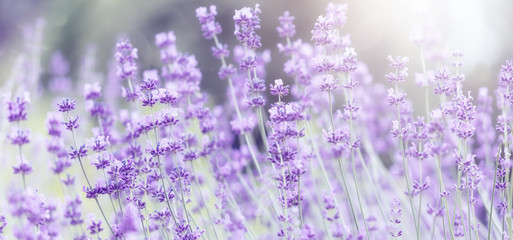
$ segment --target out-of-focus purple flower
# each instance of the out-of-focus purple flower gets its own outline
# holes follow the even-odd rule
[[[394,199],[391,210],[390,211],[390,223],[389,228],[388,230],[390,235],[395,238],[398,237],[402,236],[402,232],[398,227],[398,226],[401,222],[400,217],[402,215],[402,211],[400,207],[401,205],[400,201],[396,199]]]
[[[110,113],[110,111],[107,105],[103,102],[88,100],[90,101],[86,101],[85,105],[86,110],[91,114],[89,115],[93,117],[106,118]]]
[[[229,49],[227,44],[219,44],[219,46],[215,46],[211,47],[212,52],[213,56],[219,59],[226,58],[228,58],[230,53]]]
[[[115,57],[117,61],[117,69],[116,74],[119,79],[122,80],[135,79],[137,72],[137,66],[135,60],[138,59],[137,49],[133,47],[131,43],[127,40],[122,40],[116,44],[116,50]]]
[[[162,89],[158,89],[156,96],[156,97],[159,101],[162,104],[169,105],[173,106],[177,104],[179,100],[180,96],[179,95],[176,91],[168,89],[166,89],[160,88]]]
[[[69,71],[69,64],[68,62],[62,54],[61,52],[54,52],[52,55],[51,59],[50,72],[52,75],[59,76],[65,76]]]
[[[175,32],[169,31],[171,32],[165,32],[159,33],[155,35],[155,44],[156,44],[158,48],[162,48],[167,47],[176,43],[176,37],[174,33]]]
[[[147,70],[143,72],[143,82],[140,86],[141,91],[149,91],[156,90],[160,81],[160,77],[158,73],[158,70],[154,69],[150,70]]]
[[[86,100],[94,100],[99,98],[100,96],[101,98],[101,88],[99,83],[97,82],[92,83],[94,84],[87,83],[84,85],[84,89],[83,93],[85,97]]]
[[[200,157],[197,150],[192,148],[190,148],[183,151],[183,161],[192,161]]]
[[[329,16],[324,16],[322,15],[318,17],[313,30],[311,31],[312,35],[312,40],[314,40],[315,44],[315,45],[322,46],[326,46],[331,44],[334,42],[335,38],[334,22],[333,18]]]
[[[74,184],[75,180],[75,176],[69,175],[71,174],[66,174],[66,178],[61,181],[67,186],[72,186]]]
[[[13,128],[11,132],[8,136],[8,140],[9,139],[11,144],[14,145],[22,146],[30,142],[29,140],[30,130],[28,129],[23,129]]]
[[[87,147],[96,152],[101,152],[106,151],[107,147],[110,147],[109,136],[102,136],[104,135],[89,139],[87,141]]]
[[[63,156],[65,157],[60,157],[55,161],[54,162],[52,167],[51,165],[51,169],[53,173],[58,175],[64,171],[67,168],[71,166],[71,162],[67,156]]]
[[[422,183],[422,184],[416,180],[413,181],[413,190],[411,193],[412,196],[416,196],[417,195],[421,192],[425,191],[429,189],[431,185],[429,176],[427,177],[426,177]]]
[[[198,227],[194,229],[184,221],[185,222],[177,222],[175,226],[175,231],[177,236],[176,240],[195,240],[201,238],[204,232],[205,231],[198,228],[200,227]]]
[[[69,64],[63,55],[59,52],[55,52],[51,57],[50,68],[50,73],[52,76],[49,83],[49,89],[53,92],[67,92],[71,90],[72,86],[72,81],[66,76],[69,72]]]
[[[217,14],[216,6],[214,5],[209,6],[210,13],[206,7],[200,7],[196,9],[196,16],[198,19],[201,25],[201,29],[203,33],[203,36],[207,39],[211,39],[215,35],[221,34],[222,30],[221,25],[217,22],[215,21],[215,17]]]
[[[340,63],[338,67],[342,72],[351,73],[357,70],[358,61],[356,57],[357,55],[354,49],[355,48],[346,48],[343,55]]]
[[[320,88],[321,91],[332,91],[338,88],[339,82],[338,84],[338,80],[335,79],[333,75],[329,74],[326,74],[322,76]]]
[[[249,71],[253,70],[256,66],[256,61],[255,57],[251,56],[247,56],[240,61],[239,70],[245,71]]]
[[[280,79],[276,79],[274,85],[270,84],[270,93],[275,96],[283,97],[288,95],[290,86],[288,85],[283,86],[283,81]]]
[[[7,107],[7,118],[9,122],[14,122],[27,120],[27,106],[30,101],[30,97],[28,92],[24,92],[21,96],[17,96],[14,100],[10,100],[9,98],[6,98],[5,103]]]
[[[88,223],[87,229],[91,235],[98,234],[103,231],[102,224],[102,220],[100,219],[96,220],[94,217],[90,216],[90,219]]]
[[[294,36],[296,32],[296,28],[294,24],[293,23],[294,17],[290,15],[289,11],[285,11],[283,15],[278,18],[280,22],[280,27],[279,25],[276,29],[278,32],[279,36],[283,38],[284,37],[290,38]]]
[[[434,215],[436,217],[444,217],[445,209],[444,205],[437,208],[428,203],[427,206],[427,213],[430,215]]]
[[[6,225],[7,225],[7,221],[4,215],[5,214],[0,214],[0,234],[4,233],[3,231]]]
[[[155,42],[157,46],[160,50],[160,55],[161,61],[165,64],[169,64],[176,60],[178,56],[178,51],[176,47],[176,37],[173,31],[168,31],[170,32],[165,32],[159,33],[155,35]]]
[[[502,84],[508,84],[508,85],[513,83],[513,60],[507,60],[505,65],[502,65],[501,68],[499,75],[499,79]]]
[[[435,84],[434,91],[435,94],[440,95],[451,96],[456,90],[451,85],[450,78],[451,80],[451,75],[449,71],[445,69],[441,69],[433,75]]]
[[[329,2],[326,8],[326,15],[329,17],[333,18],[334,24],[336,27],[341,28],[344,26],[347,20],[347,16],[348,6],[347,4],[340,4]]]
[[[389,66],[395,70],[394,72],[391,72],[385,75],[389,82],[394,83],[400,83],[405,81],[406,77],[408,77],[408,72],[407,74],[408,68],[404,65],[410,60],[408,59],[410,58],[397,56],[395,59],[390,56],[387,57],[390,62]]]
[[[409,130],[405,127],[402,127],[402,129],[399,129],[399,121],[395,120],[391,123],[393,123],[393,127],[391,131],[393,137],[396,138],[403,138],[407,135],[408,131]]]
[[[32,168],[30,164],[26,162],[22,162],[12,167],[13,169],[13,173],[15,174],[19,174],[26,175],[32,172]]]
[[[414,11],[414,18],[410,34],[410,40],[417,45],[422,48],[426,48],[432,45],[435,41],[435,36],[432,15],[430,12],[423,8],[419,8]]]
[[[456,103],[456,117],[461,121],[471,121],[475,119],[476,112],[475,108],[477,107],[473,104],[473,99],[470,95],[470,91],[467,97],[463,95],[457,98]]]
[[[69,224],[74,226],[75,225],[81,225],[84,221],[82,217],[82,213],[80,209],[82,202],[80,198],[81,197],[77,195],[75,198],[68,198],[66,202],[66,208],[64,213],[64,217],[69,220]]]
[[[325,55],[321,55],[317,57],[316,57],[314,61],[314,67],[316,71],[320,73],[324,72],[326,73],[335,70],[337,65],[336,59],[334,56],[330,55],[324,56]]]
[[[236,72],[236,71],[235,67],[231,64],[224,67],[221,67],[218,72],[218,75],[220,79],[224,79],[231,78]]]
[[[244,119],[237,119],[233,120],[230,122],[231,128],[234,133],[238,135],[240,135],[247,132],[251,132],[256,125],[256,119],[253,117],[248,117]]]
[[[261,47],[260,37],[256,34],[255,30],[260,29],[260,19],[258,15],[261,12],[259,8],[259,4],[256,4],[254,9],[247,7],[237,10],[236,9],[233,18],[235,22],[235,29],[234,33],[239,41],[245,46],[251,49],[255,49]]]
[[[62,124],[63,120],[61,114],[56,112],[48,112],[47,114],[46,123],[45,125],[49,135],[55,137],[60,137],[62,133]]]
[[[329,132],[323,129],[323,133],[329,143],[333,144],[337,144],[340,142],[347,141],[349,136],[347,132],[340,129],[333,131],[334,130],[329,131]]]
[[[204,24],[215,20],[215,17],[217,14],[216,6],[215,5],[211,5],[208,10],[206,7],[199,7],[195,10],[196,14],[196,16],[201,24]],[[210,13],[209,11],[210,9]]]
[[[166,109],[163,110],[158,112],[158,118],[160,127],[161,126],[171,126],[176,125],[179,121],[177,114],[177,112],[172,110]]]
[[[164,151],[169,151],[173,153],[174,154],[178,152],[180,152],[184,149],[184,145],[185,145],[184,141],[180,139],[174,140],[167,138],[165,138],[160,141],[160,145],[166,150]]]

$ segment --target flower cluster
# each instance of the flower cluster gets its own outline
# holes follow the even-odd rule
[[[313,24],[311,39],[297,39],[294,13],[285,10],[276,20],[276,35],[280,40],[273,48],[262,50],[260,5],[236,9],[233,16],[235,46],[223,44],[221,23],[215,19],[225,13],[215,6],[199,7],[194,11],[199,23],[197,32],[212,43],[212,59],[218,64],[219,85],[226,85],[226,101],[216,104],[201,88],[203,62],[177,45],[182,36],[172,31],[156,33],[153,47],[161,62],[140,63],[151,68],[138,68],[138,46],[125,39],[116,43],[110,77],[99,79],[92,63],[84,64],[83,82],[71,80],[71,64],[58,52],[51,59],[48,84],[32,95],[38,111],[29,111],[31,86],[20,85],[14,98],[7,94],[4,121],[12,125],[4,139],[13,146],[1,150],[7,162],[12,160],[15,179],[5,195],[7,206],[0,216],[0,239],[211,239],[483,239],[513,238],[512,116],[513,104],[513,60],[507,60],[498,73],[496,92],[481,87],[478,92],[466,90],[462,53],[454,53],[450,59],[431,59],[423,56],[440,56],[425,24],[411,38],[421,49],[420,59],[422,70],[407,67],[409,57],[376,57],[389,63],[390,73],[380,76],[370,74],[376,66],[366,65],[365,55],[359,55],[344,28],[348,21],[348,4],[330,3]],[[404,89],[412,77],[425,88],[425,112],[419,113],[417,106]],[[265,71],[271,60],[271,49],[283,54],[283,74]],[[37,116],[49,100],[55,103],[52,111],[45,112],[44,130],[38,129]],[[49,178],[40,165],[49,165]],[[39,183],[28,175],[37,172]],[[95,58],[87,54],[85,62]]]

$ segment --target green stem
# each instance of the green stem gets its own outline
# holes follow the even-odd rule
[[[115,207],[114,203],[112,199],[112,196],[109,194],[108,194],[111,205],[114,211],[115,214],[117,211]],[[106,176],[105,169],[102,169],[103,174],[105,181],[106,184],[108,181],[107,177]]]
[[[419,194],[419,202],[417,220],[417,230],[418,228],[417,235],[417,239],[420,239],[421,235],[421,227],[420,229],[421,220],[420,216],[421,216],[422,199],[422,195],[423,191],[422,186],[423,182],[422,177],[422,162],[419,162],[419,168],[420,182],[420,186],[421,188]]]
[[[182,203],[186,217],[187,224],[189,225],[189,229],[191,229],[190,221],[188,213],[184,196],[183,191],[182,183],[181,178],[179,173],[178,175],[179,189],[180,191]]]
[[[497,170],[499,165],[497,164],[495,164],[494,177],[493,182],[492,193],[491,197],[489,218],[488,229],[488,238],[486,239],[490,240],[491,236],[491,231],[492,225],[491,227],[492,222],[492,218],[493,214],[495,189],[496,181]],[[500,149],[499,152],[497,155],[498,157],[500,154]]]
[[[219,240],[219,236],[217,232],[213,222],[212,219],[209,208],[203,194],[203,192],[199,183],[199,181],[197,177],[195,177],[195,183],[199,191],[201,199],[206,209],[209,221],[215,234],[217,240],[218,238]],[[193,161],[191,161],[191,167],[193,171],[194,176],[197,176]]]
[[[338,165],[339,163],[339,168],[343,182],[345,192],[347,196],[351,211],[354,220],[355,226],[357,231],[359,231],[358,220],[357,220],[352,201],[348,186],[346,180],[344,167],[342,161],[340,157],[337,157]],[[332,130],[333,132],[335,131],[334,118],[333,113],[333,109],[332,96],[331,91],[328,91],[328,96],[330,113],[330,117]]]
[[[397,106],[397,110],[398,124],[399,130],[401,133],[399,137],[400,137],[400,143],[402,156],[403,164],[403,169],[406,181],[407,187],[407,191],[411,209],[414,221],[415,229],[416,227],[417,239],[419,240],[418,235],[419,237],[418,233],[419,229],[417,228],[418,224],[417,226],[416,213],[415,215],[413,200],[411,194],[411,182],[409,174],[409,170],[405,151],[405,145],[404,140],[402,134],[401,120],[400,115],[400,111],[399,106]],[[397,83],[396,85],[396,92],[397,90]]]
[[[109,229],[114,236],[114,232],[103,210],[96,196],[94,198],[101,213]],[[83,166],[83,164],[80,156],[78,156],[78,158],[80,165],[82,171],[88,185],[89,189],[93,189],[88,177]],[[72,136],[75,149],[78,150],[76,140],[73,129],[71,129]],[[69,112],[67,112],[68,118],[69,119],[71,119]],[[116,239],[118,238],[116,237],[115,237]]]

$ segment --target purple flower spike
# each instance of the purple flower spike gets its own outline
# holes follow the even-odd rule
[[[217,15],[216,6],[212,5],[211,5],[209,9],[210,11],[209,13],[206,7],[200,7],[196,9],[196,16],[198,19],[201,25],[201,29],[203,33],[203,36],[207,39],[211,39],[215,35],[221,34],[222,30],[221,25],[217,22],[215,20],[215,16]]]
[[[128,40],[124,40],[116,43],[116,50],[115,57],[118,63],[117,67],[116,76],[121,80],[134,79],[136,75],[137,71],[137,66],[135,60],[138,59],[137,49],[132,46]]]
[[[160,77],[158,73],[158,70],[154,69],[152,70],[147,70],[143,72],[143,82],[140,86],[141,91],[149,91],[156,90],[160,81]]]
[[[281,79],[276,79],[274,85],[270,84],[270,92],[272,95],[281,97],[286,96],[288,95],[290,86],[286,85],[284,87],[283,82]]]
[[[390,62],[389,66],[395,70],[395,72],[391,72],[385,76],[391,83],[400,83],[405,81],[406,77],[408,77],[408,68],[405,67],[405,64],[410,60],[408,59],[410,58],[397,56],[395,59],[388,55],[388,59]]]
[[[8,139],[9,139],[12,145],[16,145],[21,146],[30,142],[29,140],[30,130],[28,129],[13,129],[11,133],[8,135]]]
[[[357,55],[354,49],[352,48],[346,48],[344,53],[342,57],[342,61],[339,68],[341,69],[341,71],[350,73],[356,71],[358,63],[358,61],[356,57]]]
[[[236,10],[233,19],[235,22],[235,30],[234,32],[239,42],[240,42],[245,46],[251,49],[255,49],[261,47],[260,36],[257,35],[255,31],[256,29],[260,29],[260,19],[258,15],[261,12],[257,3],[254,9],[248,8],[250,7],[245,7],[239,10]]]
[[[24,92],[22,96],[17,96],[13,101],[9,100],[5,101],[7,108],[8,113],[7,116],[9,122],[14,122],[27,120],[27,106],[30,101],[30,97],[28,92]]]
[[[98,82],[96,82],[92,84],[87,83],[84,85],[84,89],[83,93],[85,97],[86,100],[94,100],[99,98],[100,96],[101,98],[101,88]]]
[[[87,227],[88,230],[90,235],[98,234],[103,231],[102,225],[102,221],[99,219],[97,220],[91,219]]]
[[[170,31],[171,32],[165,32],[159,33],[155,35],[155,44],[160,48],[164,48],[175,44],[176,40],[176,35],[175,37],[174,32]]]
[[[77,100],[72,100],[68,98],[64,98],[58,103],[57,103],[59,111],[62,112],[67,112],[71,111],[75,109],[76,101]]]
[[[3,232],[3,230],[7,224],[7,221],[4,215],[2,214],[0,214],[0,234],[4,233]]]
[[[76,115],[75,119],[71,118],[71,116],[67,122],[63,122],[63,124],[66,128],[68,131],[72,131],[73,129],[77,129],[79,126],[78,121],[79,117],[77,116]]]
[[[324,16],[322,16],[322,15],[318,17],[313,30],[311,31],[312,35],[312,40],[316,41],[315,42],[315,45],[321,46],[325,46],[329,45],[333,43],[335,39],[335,35],[334,24],[333,18]]]
[[[338,88],[338,80],[335,79],[333,75],[329,74],[326,74],[322,76],[322,82],[320,86],[320,90],[323,91],[332,91]]]
[[[289,11],[285,11],[283,15],[278,18],[280,22],[280,26],[279,26],[275,29],[277,30],[280,37],[288,37],[290,38],[294,36],[296,32],[296,28],[294,24],[293,23],[294,17],[290,15]]]
[[[72,160],[73,159],[84,157],[87,156],[87,149],[86,149],[84,144],[77,149],[75,147],[71,146],[71,150],[72,150],[69,154]]]
[[[87,147],[96,152],[101,152],[106,151],[108,146],[110,146],[109,137],[110,136],[98,136],[98,137],[90,139],[87,140]]]
[[[348,5],[346,4],[338,4],[330,2],[326,8],[327,16],[331,17],[334,19],[334,23],[337,27],[341,28],[346,24],[347,18]]]
[[[512,84],[513,82],[513,60],[507,60],[505,65],[502,65],[499,77],[501,83],[506,84]]]
[[[17,165],[18,166],[13,166],[13,170],[14,174],[19,174],[26,175],[32,172],[32,168],[30,164],[29,166],[29,163],[23,162]]]

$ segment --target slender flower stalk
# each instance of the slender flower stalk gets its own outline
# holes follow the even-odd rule
[[[368,238],[371,238],[360,194],[359,186],[357,176],[355,159],[354,158],[354,153],[360,146],[360,140],[355,138],[355,133],[353,127],[353,120],[359,109],[354,100],[353,95],[353,90],[356,86],[358,82],[351,78],[351,73],[355,71],[357,62],[355,50],[351,48],[346,48],[344,54],[342,58],[341,69],[343,72],[347,73],[346,82],[344,85],[344,90],[346,97],[346,102],[345,109],[349,114],[349,138],[350,158],[352,163],[353,177],[356,190],[357,198],[360,210],[363,220],[365,228]]]
[[[401,107],[404,106],[406,94],[400,91],[398,87],[398,83],[404,82],[408,75],[407,70],[409,69],[404,66],[409,59],[406,57],[396,57],[395,59],[390,56],[387,58],[390,62],[389,66],[395,69],[395,72],[392,72],[386,75],[387,80],[394,84],[394,88],[388,89],[388,97],[387,99],[390,105],[396,105],[397,120],[392,123],[394,124],[392,134],[394,137],[399,138],[400,150],[402,158],[404,174],[407,186],[407,191],[412,214],[414,221],[417,237],[419,240],[419,231],[416,214],[422,214],[420,213],[415,213],[413,201],[412,188],[411,190],[412,184],[410,176],[410,171],[407,163],[405,137],[408,132],[407,128],[403,124],[403,119],[401,115]]]
[[[82,157],[87,156],[87,151],[83,145],[79,148],[76,141],[74,130],[79,127],[78,120],[78,116],[74,119],[70,116],[70,111],[74,110],[76,102],[75,100],[71,100],[67,98],[64,98],[57,104],[60,112],[65,112],[69,121],[63,123],[67,130],[71,132],[73,140],[72,152],[70,152],[71,159],[78,159],[82,172],[87,183],[88,188],[86,192],[89,191],[88,198],[94,198],[97,205],[110,231],[114,236],[114,232],[98,200],[97,194],[97,190],[93,188],[84,168],[82,161]]]
[[[21,126],[21,121],[26,121],[28,116],[27,110],[28,104],[30,101],[29,93],[24,91],[23,95],[18,96],[13,100],[7,99],[5,103],[7,107],[7,118],[9,122],[16,122],[16,128],[13,128],[11,133],[7,136],[10,141],[11,145],[17,145],[18,151],[18,164],[13,167],[14,174],[21,174],[23,186],[24,190],[27,191],[26,176],[32,172],[32,168],[28,161],[24,161],[23,155],[22,146],[29,143],[29,138],[30,130],[22,129]]]

